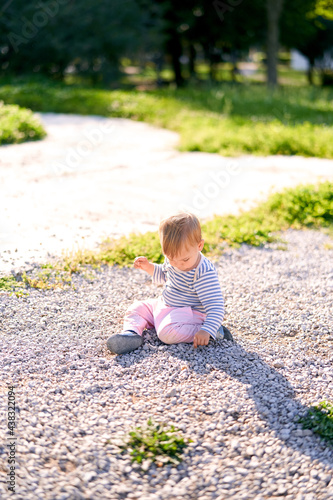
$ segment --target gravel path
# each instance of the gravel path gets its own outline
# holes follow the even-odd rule
[[[329,179],[333,181],[333,160],[282,156],[260,157],[245,156],[233,159],[214,154],[196,152],[182,153],[175,149],[180,139],[177,133],[146,124],[123,119],[109,119],[96,116],[84,116],[48,113],[39,115],[49,135],[42,141],[0,147],[0,275],[31,262],[44,260],[50,255],[59,255],[61,250],[79,246],[93,247],[105,236],[119,236],[135,230],[142,231],[157,230],[160,219],[185,208],[196,213],[202,219],[216,214],[235,213],[261,199],[266,199],[269,189],[278,190],[301,183]]]
[[[145,500],[182,499],[266,499],[281,497],[291,500],[328,500],[333,498],[333,450],[310,431],[304,431],[294,420],[310,405],[323,399],[333,399],[332,343],[333,339],[333,254],[326,244],[333,241],[318,231],[290,231],[284,234],[289,248],[284,251],[271,244],[260,250],[243,245],[239,250],[229,250],[222,256],[217,265],[226,301],[226,324],[234,334],[236,344],[210,342],[208,346],[194,349],[192,344],[165,345],[157,338],[154,330],[144,332],[145,343],[136,351],[120,356],[112,355],[105,347],[106,339],[120,328],[124,311],[134,299],[159,296],[161,289],[155,286],[139,270],[110,268],[92,282],[76,277],[77,291],[32,291],[28,299],[0,295],[1,327],[1,443],[6,443],[6,396],[8,383],[15,383],[17,408],[16,494],[10,495],[5,485],[8,448],[0,444],[0,498],[13,500],[136,499]],[[194,440],[184,453],[182,462],[176,467],[151,465],[145,474],[132,465],[129,455],[120,455],[114,443],[133,426],[145,424],[149,416],[167,423],[176,423],[183,435]]]

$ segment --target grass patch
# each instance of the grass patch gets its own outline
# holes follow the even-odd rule
[[[299,423],[301,423],[304,429],[310,429],[331,444],[333,444],[333,404],[327,401],[323,401],[316,405],[310,408],[305,416],[299,419]]]
[[[26,295],[26,292],[21,289],[24,287],[24,283],[22,281],[18,281],[14,276],[5,276],[0,278],[0,292],[10,292],[10,295],[14,294],[18,297]]]
[[[1,278],[0,279],[0,289],[5,291],[7,290],[11,290],[13,286],[17,286],[17,282],[15,278],[12,276],[6,276]]]
[[[46,133],[38,118],[28,109],[21,108],[17,105],[4,105],[2,101],[0,101],[0,145],[17,143],[21,143],[26,141],[37,140],[41,139],[46,136]]]
[[[259,84],[232,85],[227,83],[215,85],[204,83],[184,89],[164,89],[148,91],[124,90],[109,90],[86,87],[82,85],[69,85],[41,80],[8,84],[0,86],[0,99],[9,104],[13,103],[28,107],[35,111],[101,115],[107,117],[118,117],[144,121],[176,131],[180,134],[179,150],[209,152],[229,156],[236,156],[242,154],[267,155],[297,155],[333,158],[333,90],[314,87],[283,87],[272,91]]]
[[[169,429],[164,423],[158,423],[149,418],[145,428],[137,427],[129,432],[129,436],[124,439],[124,443],[120,447],[123,453],[130,452],[132,464],[135,461],[143,466],[143,470],[149,467],[150,463],[155,462],[158,467],[168,464],[179,464],[181,461],[181,452],[187,445],[183,438],[174,433],[179,430],[172,425]],[[188,442],[194,442],[190,438]]]
[[[42,290],[49,290],[58,288],[63,289],[67,287],[71,287],[72,281],[71,274],[63,270],[59,271],[57,269],[48,267],[47,269],[43,269],[31,276],[27,275],[27,273],[23,271],[22,277],[22,281],[26,286],[28,288],[34,288]],[[74,285],[72,288],[75,289]]]
[[[245,243],[254,246],[260,246],[267,242],[279,241],[279,239],[275,233],[289,228],[296,229],[310,228],[315,229],[333,227],[333,183],[327,181],[317,185],[301,185],[295,188],[288,188],[278,193],[272,194],[267,201],[248,211],[244,211],[239,215],[217,216],[203,225],[203,233],[208,236],[206,249],[210,252],[215,252],[222,240],[233,247]]]
[[[333,235],[333,183],[328,181],[315,185],[301,185],[295,188],[287,188],[280,192],[270,195],[268,199],[250,210],[244,211],[237,215],[216,216],[202,224],[202,231],[205,241],[203,252],[207,257],[213,260],[221,256],[226,247],[238,247],[244,243],[252,246],[259,247],[272,242],[283,243],[277,247],[280,251],[286,249],[283,241],[280,236],[280,232],[289,228],[296,229],[322,229],[328,234]],[[24,273],[18,278],[9,277],[0,279],[0,289],[17,293],[16,287],[35,288],[43,290],[75,288],[72,281],[73,274],[80,274],[89,280],[93,280],[98,272],[102,272],[102,266],[117,265],[121,267],[132,266],[136,256],[145,255],[151,262],[162,263],[164,259],[157,231],[142,234],[135,233],[116,239],[107,239],[102,242],[98,250],[81,249],[73,252],[63,252],[62,257],[50,263],[46,263],[40,268],[28,273]]]

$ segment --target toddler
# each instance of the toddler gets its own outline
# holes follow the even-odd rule
[[[143,342],[142,335],[143,329],[155,327],[159,339],[166,344],[187,343],[193,342],[194,348],[207,345],[211,336],[214,340],[223,339],[232,341],[233,337],[227,328],[222,325],[224,314],[224,302],[220,285],[215,267],[201,252],[204,245],[199,220],[195,215],[188,213],[182,213],[162,220],[159,226],[159,232],[162,249],[165,259],[163,264],[156,264],[149,262],[147,258],[143,256],[137,257],[134,261],[134,267],[141,269],[151,275],[154,284],[165,285],[162,294],[159,298],[142,301],[136,301],[126,310],[122,333],[112,335],[107,342],[107,346],[113,353],[120,354],[127,353],[141,346]]]

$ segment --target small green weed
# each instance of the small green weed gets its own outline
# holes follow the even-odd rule
[[[0,290],[7,291],[12,291],[14,287],[21,286],[23,285],[19,285],[17,281],[14,277],[15,276],[6,276],[0,278]]]
[[[129,433],[129,438],[124,438],[124,443],[121,447],[123,453],[130,451],[130,455],[132,455],[132,462],[137,461],[140,465],[146,459],[156,463],[158,467],[169,463],[174,464],[179,464],[181,460],[180,455],[183,449],[187,444],[182,437],[175,435],[174,432],[178,430],[173,425],[169,428],[166,428],[166,424],[154,422],[150,417],[145,428],[137,427]],[[194,442],[190,438],[187,442]]]
[[[287,245],[285,244],[283,245],[282,243],[281,245],[277,245],[276,249],[279,250],[283,251],[287,251]]]
[[[11,275],[12,276],[5,276],[1,278],[0,279],[0,292],[2,291],[6,292],[10,292],[9,294],[10,296],[14,294],[18,297],[24,297],[29,295],[29,293],[24,290],[24,283],[15,279],[15,277]]]
[[[305,417],[300,418],[299,421],[305,429],[311,429],[312,431],[320,436],[331,444],[333,444],[333,403],[326,401],[322,401],[317,405],[310,408],[307,413]]]
[[[72,281],[71,276],[64,272],[60,273],[57,271],[53,272],[48,270],[43,269],[42,271],[36,273],[32,276],[28,276],[24,271],[22,277],[23,283],[29,287],[43,290],[58,289],[57,288],[63,289],[67,285],[71,285]]]

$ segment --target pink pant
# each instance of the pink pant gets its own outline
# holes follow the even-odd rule
[[[123,330],[132,330],[141,335],[145,328],[155,328],[159,339],[166,344],[189,343],[193,342],[194,336],[201,328],[206,316],[206,314],[194,310],[190,307],[170,307],[165,305],[161,297],[157,299],[150,299],[143,301],[136,301],[127,309],[124,319],[124,326]]]

